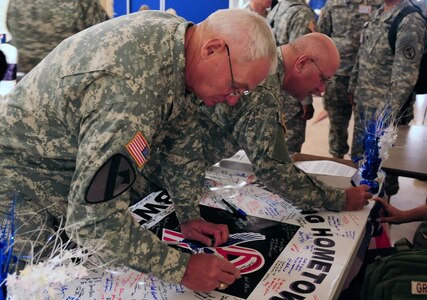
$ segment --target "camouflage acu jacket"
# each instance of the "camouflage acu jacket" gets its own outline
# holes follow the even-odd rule
[[[144,178],[139,174],[154,153],[159,157],[168,190],[175,202],[177,215],[182,222],[199,217],[198,204],[203,181],[204,164],[199,128],[194,114],[199,103],[192,94],[186,94],[184,72],[184,38],[186,30],[192,24],[180,18],[162,12],[148,11],[114,19],[89,28],[64,41],[21,81],[0,105],[0,192],[10,190],[19,191],[25,199],[37,201],[55,217],[66,216],[67,226],[78,224],[78,235],[81,240],[100,239],[107,243],[104,252],[137,270],[151,273],[167,281],[180,282],[190,256],[164,245],[149,231],[141,229],[128,214],[128,206],[144,195]]]
[[[311,8],[303,1],[299,0],[283,0],[273,8],[269,13],[266,19],[272,28],[278,46],[291,42],[298,37],[311,32],[316,31],[316,19],[315,14]]]
[[[354,100],[367,111],[382,109],[388,104],[393,111],[398,112],[410,95],[418,77],[419,65],[424,49],[426,37],[426,30],[421,16],[417,13],[409,14],[403,18],[397,31],[396,50],[394,55],[388,43],[388,30],[393,20],[402,9],[411,3],[407,0],[403,0],[389,11],[384,12],[384,6],[380,7],[373,15],[371,21],[367,23],[363,33],[363,40],[358,53],[356,63],[352,71],[349,88],[349,92],[354,94]]]
[[[319,32],[323,33],[331,37],[337,47],[340,54],[340,67],[336,74],[343,76],[349,76],[355,62],[360,43],[362,29],[364,24],[370,19],[370,15],[384,2],[380,0],[328,0],[322,10],[317,23]]]

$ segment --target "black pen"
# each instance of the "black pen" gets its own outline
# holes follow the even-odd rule
[[[238,208],[224,199],[221,199],[224,204],[229,208],[230,208],[234,215],[243,219],[246,219],[247,214],[242,210],[239,208]]]

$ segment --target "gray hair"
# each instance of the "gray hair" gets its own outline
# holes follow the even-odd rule
[[[232,53],[238,53],[237,60],[241,62],[245,62],[252,61],[263,58],[269,58],[271,62],[271,72],[275,71],[277,64],[276,44],[272,30],[264,18],[253,12],[241,9],[224,9],[219,10],[212,14],[202,23],[205,29],[212,35],[222,39],[229,45]]]

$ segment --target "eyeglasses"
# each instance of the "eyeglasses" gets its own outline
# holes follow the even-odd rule
[[[331,78],[326,76],[325,75],[321,70],[317,64],[314,60],[315,59],[311,58],[311,62],[315,65],[318,70],[319,71],[321,80],[323,84],[325,84],[329,81],[330,81]]]
[[[232,93],[229,93],[229,96],[237,96],[248,95],[252,92],[248,90],[239,90],[235,81],[234,80],[233,72],[232,67],[230,55],[230,51],[228,45],[225,45],[227,52],[228,57],[229,65],[231,76],[231,87],[233,91]]]

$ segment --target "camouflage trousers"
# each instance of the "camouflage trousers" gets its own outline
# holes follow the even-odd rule
[[[297,152],[301,152],[302,145],[305,140],[306,120],[302,119],[303,113],[301,102],[297,99],[288,95],[282,100],[282,113],[284,117],[286,129],[286,144],[290,155],[291,154]]]
[[[323,99],[324,107],[328,114],[330,122],[329,135],[328,139],[329,141],[329,153],[335,157],[342,157],[349,152],[348,137],[348,127],[352,112],[352,106],[348,101],[348,96],[347,91],[349,83],[349,76],[340,76],[336,75],[327,85]]]

